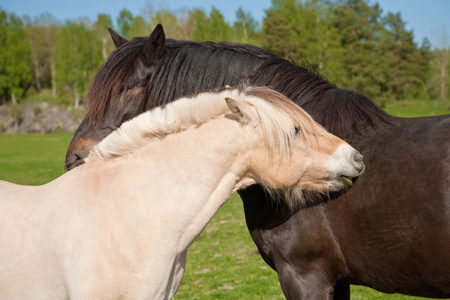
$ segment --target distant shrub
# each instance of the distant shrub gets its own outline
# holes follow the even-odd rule
[[[45,102],[57,105],[61,107],[67,107],[71,105],[72,105],[73,101],[68,95],[64,94],[58,95],[55,98],[52,94],[51,90],[48,89],[44,89],[46,90],[43,90],[39,93],[27,93],[27,97],[24,102]]]
[[[11,106],[10,114],[12,118],[16,120],[20,118],[23,112],[21,106],[16,104]]]
[[[25,95],[27,98],[33,96],[34,96],[38,94],[38,92],[34,86],[32,85],[27,91]]]
[[[42,108],[39,106],[35,106],[33,110],[35,115],[37,116],[38,115],[41,113],[42,113]]]

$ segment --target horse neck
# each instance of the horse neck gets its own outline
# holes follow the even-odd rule
[[[166,136],[162,139],[152,139],[147,145],[124,157],[116,158],[118,170],[127,176],[134,176],[137,186],[133,188],[135,196],[139,192],[138,198],[146,200],[138,202],[143,204],[141,211],[150,211],[152,215],[173,215],[175,210],[183,213],[172,220],[171,226],[180,230],[183,234],[178,237],[180,249],[185,249],[193,242],[220,207],[228,200],[232,193],[243,186],[255,182],[248,178],[245,152],[247,148],[248,140],[237,122],[223,117],[206,123],[198,127],[194,126],[182,132]]]
[[[178,170],[173,176],[184,177],[184,173],[191,174],[198,174],[199,177],[195,177],[189,176],[195,185],[196,178],[202,177],[209,178],[220,178],[222,174],[235,173],[240,177],[245,177],[246,170],[248,167],[245,161],[238,156],[240,155],[244,156],[250,147],[246,132],[237,121],[222,116],[199,126],[194,125],[186,130],[173,134],[167,136],[162,139],[154,138],[145,146],[141,149],[146,157],[159,157],[162,152],[165,156],[157,160],[150,159],[152,164],[165,165],[169,164],[174,166]],[[186,164],[190,167],[183,168]]]

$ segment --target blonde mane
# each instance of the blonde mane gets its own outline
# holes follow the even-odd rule
[[[227,97],[250,104],[257,110],[261,123],[267,147],[272,153],[278,145],[280,153],[288,152],[297,133],[292,123],[297,124],[298,133],[305,137],[307,144],[311,142],[310,136],[321,135],[326,135],[326,131],[319,125],[313,121],[311,117],[294,103],[280,93],[265,87],[240,87],[236,88],[225,88],[212,92],[204,92],[191,96],[181,98],[161,107],[154,108],[122,124],[120,128],[113,132],[91,150],[87,160],[106,160],[129,154],[141,147],[151,138],[163,138],[167,135],[183,131],[194,125],[199,125],[230,111],[224,99]]]
[[[282,155],[290,150],[292,142],[296,135],[299,134],[305,138],[305,142],[310,145],[318,140],[314,139],[318,136],[329,136],[329,134],[322,126],[315,122],[309,114],[288,98],[276,91],[266,87],[251,87],[246,91],[247,98],[244,100],[256,108],[258,112],[267,146],[269,151],[273,151],[278,144],[280,154]],[[292,127],[293,123],[297,125],[296,129]],[[265,101],[260,101],[261,98]]]

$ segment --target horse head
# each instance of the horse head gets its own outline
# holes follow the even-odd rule
[[[155,67],[165,50],[165,34],[162,26],[158,25],[151,34],[149,38],[145,38],[145,42],[131,42],[121,36],[111,29],[109,30],[116,49],[101,67],[94,77],[87,98],[89,107],[88,112],[75,133],[66,153],[65,167],[67,171],[83,163],[93,146],[102,140],[125,121],[130,119],[142,111],[140,104],[145,94],[147,83],[152,75]]]

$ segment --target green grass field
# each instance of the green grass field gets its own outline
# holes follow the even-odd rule
[[[223,206],[208,225],[202,234],[189,249],[186,270],[181,287],[174,299],[285,299],[283,295],[275,272],[263,262],[247,230],[244,217],[242,203],[236,194]],[[63,174],[64,155],[73,134],[46,134],[44,135],[0,135],[0,179],[22,184],[36,185],[45,183]],[[436,108],[423,108],[413,103],[409,105],[395,105],[387,106],[386,110],[391,114],[404,117],[422,115],[450,113],[444,106]],[[380,293],[368,288],[352,286],[352,299],[374,299],[403,300],[424,299],[394,294],[390,295]]]
[[[400,117],[411,117],[432,116],[441,115],[450,113],[450,101],[396,101],[387,104],[384,108],[385,111],[395,116]]]

